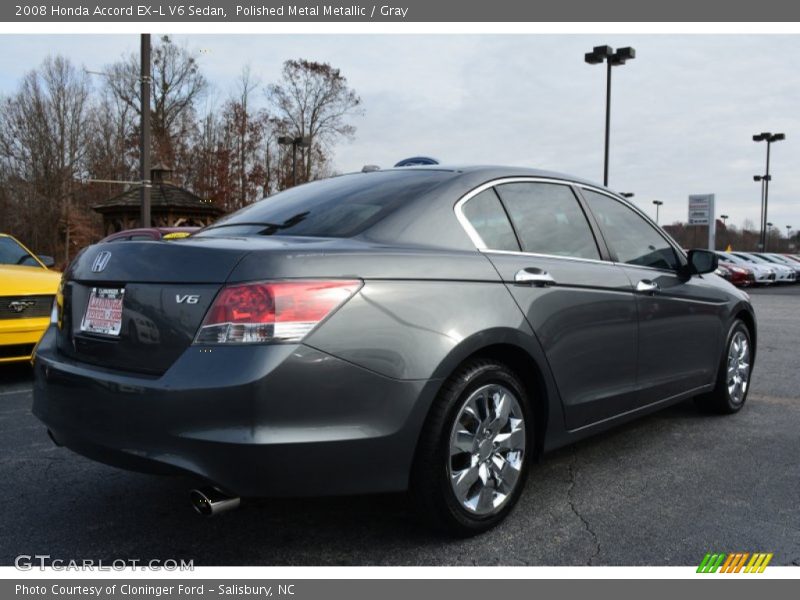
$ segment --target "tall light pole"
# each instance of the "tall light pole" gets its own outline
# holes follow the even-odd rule
[[[151,60],[151,45],[150,34],[141,34],[141,77],[140,81],[141,103],[140,170],[141,182],[140,195],[140,215],[141,227],[146,228],[151,226],[151,201],[150,194],[151,190],[150,171],[150,129],[151,125],[150,112]]]
[[[762,251],[766,251],[766,224],[768,217],[768,201],[769,183],[771,179],[770,174],[770,149],[773,142],[781,141],[785,139],[785,134],[780,133],[763,132],[752,136],[753,142],[761,142],[763,141],[767,143],[766,162],[766,170],[763,178],[763,207],[761,237],[761,247]]]
[[[760,182],[760,212],[759,235],[759,240],[758,245],[761,250],[763,228],[764,230],[764,188],[767,177],[771,177],[766,175],[754,175],[752,179],[756,182]]]
[[[720,218],[723,222],[725,237],[725,243],[724,247],[727,248],[730,244],[730,238],[729,234],[727,230],[727,220],[729,216],[725,214],[720,214]]]
[[[592,52],[585,54],[585,62],[592,65],[607,62],[606,103],[605,128],[604,178],[604,185],[608,187],[609,153],[610,129],[611,76],[612,67],[617,66],[624,65],[627,60],[631,60],[635,58],[635,49],[631,47],[620,48],[615,51],[611,46],[598,46],[593,48]]]
[[[656,224],[659,224],[659,210],[661,205],[663,205],[663,201],[655,200],[654,199],[652,203],[656,206]]]
[[[289,136],[280,136],[278,139],[278,144],[292,147],[292,186],[296,186],[297,182],[297,148],[300,147],[305,148],[310,147],[310,137],[299,136],[295,137]]]
[[[764,243],[762,252],[767,252],[767,244],[769,231],[772,229],[774,223],[768,222],[766,224],[766,231]]]

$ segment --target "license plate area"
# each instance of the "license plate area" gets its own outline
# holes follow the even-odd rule
[[[110,288],[96,287],[91,289],[86,309],[80,325],[81,332],[111,337],[119,337],[122,326],[122,316],[124,293],[124,288]]]

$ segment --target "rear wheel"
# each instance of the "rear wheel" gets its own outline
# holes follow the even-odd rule
[[[716,385],[713,391],[696,399],[698,405],[707,410],[721,414],[731,414],[739,411],[745,403],[750,386],[750,378],[752,367],[752,346],[749,330],[742,320],[737,320],[730,330],[722,357]]]
[[[464,365],[447,381],[436,400],[425,426],[419,443],[411,480],[412,494],[423,516],[436,525],[458,535],[472,535],[489,529],[505,518],[519,498],[523,488],[532,447],[530,440],[533,425],[524,389],[516,375],[503,364],[489,360],[474,360]]]

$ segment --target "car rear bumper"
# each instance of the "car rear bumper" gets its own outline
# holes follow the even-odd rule
[[[293,496],[398,491],[406,488],[417,437],[435,387],[433,381],[405,381],[388,378],[303,345],[190,347],[163,376],[155,377],[111,371],[69,359],[56,351],[54,328],[49,329],[38,346],[34,364],[34,412],[59,443],[96,460],[129,469],[156,472],[181,472],[193,475],[240,496]]]
[[[0,363],[23,361],[30,360],[34,348],[48,326],[50,321],[49,316],[40,318],[18,319],[0,319]]]

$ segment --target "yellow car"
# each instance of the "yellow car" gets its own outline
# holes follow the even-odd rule
[[[53,300],[58,290],[61,274],[47,268],[53,264],[52,258],[36,256],[12,236],[0,233],[0,363],[30,360],[34,347],[41,337],[49,324]]]

